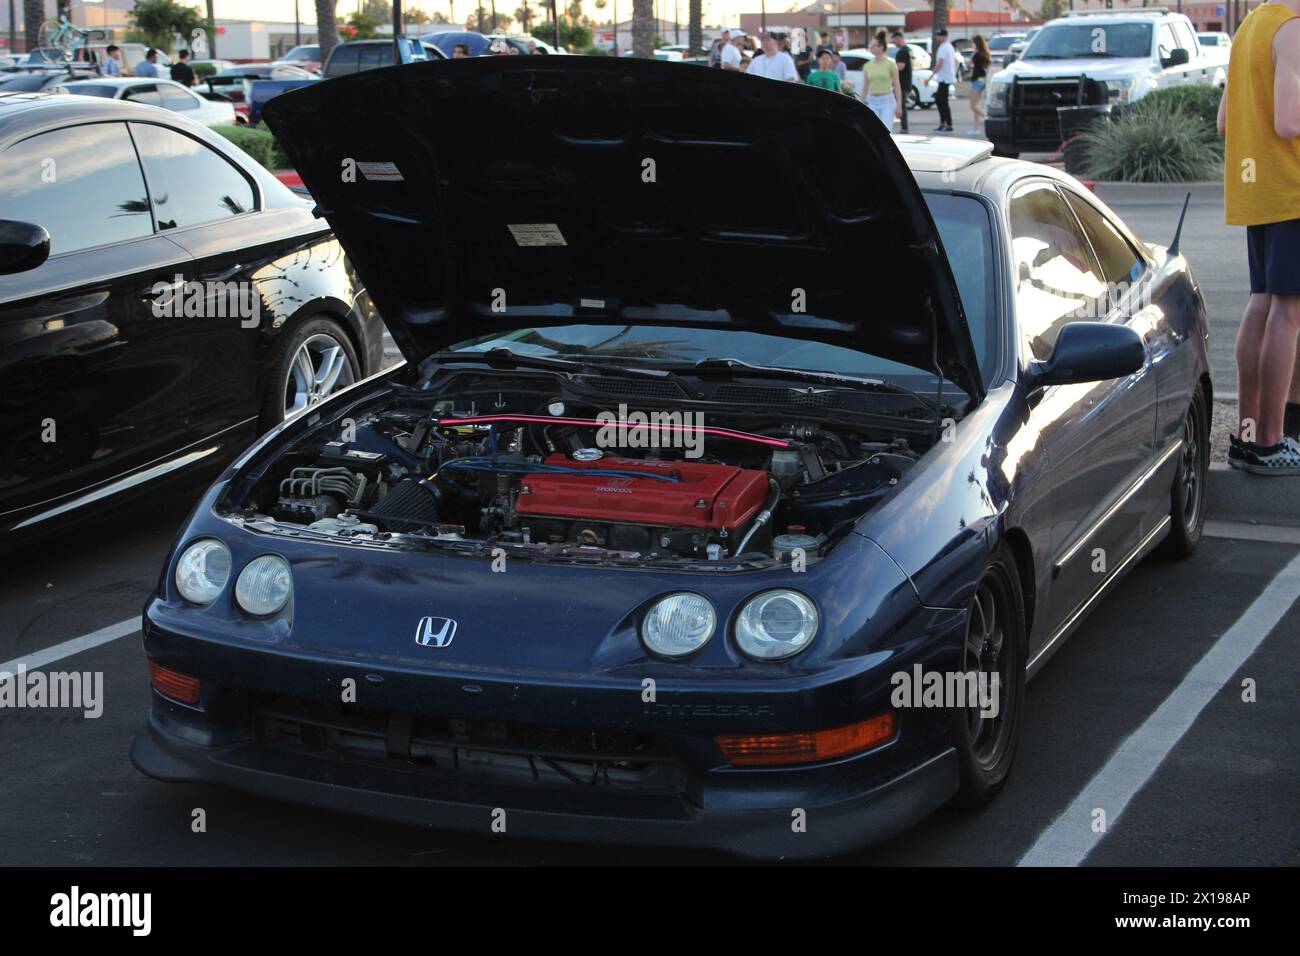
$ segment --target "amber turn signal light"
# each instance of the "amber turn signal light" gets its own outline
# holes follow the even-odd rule
[[[733,766],[770,766],[820,762],[861,752],[892,740],[896,733],[896,715],[891,711],[852,725],[822,731],[769,735],[723,736],[714,739],[727,763]]]
[[[149,665],[152,687],[165,697],[187,705],[197,705],[200,699],[201,683],[199,679],[162,666],[150,660]]]

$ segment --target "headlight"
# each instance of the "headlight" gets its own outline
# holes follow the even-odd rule
[[[1117,102],[1124,103],[1129,101],[1135,82],[1133,78],[1117,79],[1104,81],[1110,98]]]
[[[684,657],[704,646],[712,635],[716,624],[716,614],[710,602],[700,596],[689,593],[677,593],[662,598],[652,606],[642,622],[641,635],[645,646],[655,654],[670,658]]]
[[[817,631],[819,617],[816,607],[810,599],[799,592],[788,590],[776,590],[758,594],[744,606],[736,622],[736,640],[741,651],[752,659],[768,661],[789,658],[801,652],[811,641]]]
[[[231,567],[230,553],[224,544],[214,539],[202,539],[190,545],[181,555],[175,571],[175,581],[178,591],[186,601],[199,605],[208,605],[217,598],[227,583]]]
[[[988,113],[1005,113],[1007,105],[1007,92],[1010,84],[1005,81],[991,81],[987,87],[986,105]]]
[[[239,576],[235,590],[236,601],[243,610],[255,616],[265,616],[277,613],[285,606],[292,591],[292,575],[288,563],[281,557],[274,555],[263,555],[248,563]]]

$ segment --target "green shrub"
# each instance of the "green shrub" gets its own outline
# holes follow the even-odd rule
[[[242,126],[214,127],[215,132],[219,133],[248,154],[255,161],[267,169],[273,171],[292,168],[291,164],[271,131],[260,123],[257,127]]]
[[[1160,108],[1166,104],[1172,107],[1182,107],[1213,129],[1217,128],[1217,119],[1220,100],[1222,92],[1219,88],[1206,85],[1188,85],[1156,89],[1150,92],[1135,103],[1129,110],[1138,111],[1145,109]]]
[[[1214,126],[1178,98],[1149,95],[1111,121],[1096,123],[1080,135],[1087,177],[1101,180],[1157,183],[1214,180],[1222,175],[1222,143]]]
[[[197,78],[202,79],[216,74],[217,70],[216,66],[211,63],[200,63],[193,66],[194,72]]]

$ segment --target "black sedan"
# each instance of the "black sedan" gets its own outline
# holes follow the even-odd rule
[[[165,476],[226,463],[259,434],[294,412],[377,370],[382,363],[383,328],[328,226],[312,216],[310,206],[222,138],[170,111],[113,100],[50,94],[0,95],[0,476],[0,530],[7,540],[92,514]]]
[[[218,782],[262,794],[420,824],[515,836],[716,847],[757,856],[810,856],[844,851],[909,826],[950,799],[978,807],[1003,787],[1018,749],[1026,684],[1118,579],[1152,550],[1186,556],[1201,538],[1210,392],[1204,302],[1184,259],[1143,243],[1074,179],[1042,166],[992,158],[989,144],[891,136],[858,101],[722,72],[582,58],[503,58],[414,65],[347,78],[279,98],[267,114],[411,361],[265,436],[209,491],[182,530],[143,620],[153,686],[151,718],[131,751],[136,767],[161,780]],[[337,174],[347,157],[366,157],[354,184]]]

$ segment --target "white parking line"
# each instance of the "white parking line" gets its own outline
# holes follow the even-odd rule
[[[138,615],[130,619],[108,626],[87,634],[32,653],[26,656],[0,663],[0,672],[15,673],[20,665],[29,671],[41,668],[68,657],[140,631],[141,627],[141,619]]]
[[[1075,866],[1081,863],[1106,834],[1093,831],[1094,809],[1104,810],[1106,830],[1112,830],[1126,807],[1192,725],[1197,716],[1272,631],[1300,594],[1300,555],[1296,556],[1275,576],[1263,592],[1203,656],[1162,704],[1128,737],[1067,808],[1041,834],[1020,860],[1019,866]]]

